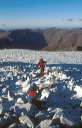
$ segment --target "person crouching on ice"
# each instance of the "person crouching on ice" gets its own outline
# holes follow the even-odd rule
[[[26,91],[28,103],[32,104],[36,102],[37,92],[36,92],[38,87],[37,87],[35,83],[33,83],[27,91],[27,93]]]
[[[45,62],[42,58],[40,59],[39,60],[38,66],[40,67],[41,71],[41,75],[44,75],[44,70],[46,62],[46,60]]]

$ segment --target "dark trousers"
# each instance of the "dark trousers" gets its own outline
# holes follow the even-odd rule
[[[41,74],[44,75],[44,68],[41,68]]]

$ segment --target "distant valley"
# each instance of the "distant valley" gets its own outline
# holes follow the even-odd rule
[[[0,30],[0,49],[27,49],[36,50],[53,51],[82,51],[82,28],[72,29],[61,29],[57,28],[53,27],[55,28],[48,28],[43,30],[39,29],[20,29],[7,31],[5,30]]]

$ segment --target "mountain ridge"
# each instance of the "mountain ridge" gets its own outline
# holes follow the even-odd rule
[[[53,27],[51,28],[47,28],[43,30],[41,29],[19,29],[7,31],[8,30],[0,30],[0,49],[9,48],[17,48],[22,49],[20,48],[27,49],[35,50],[52,51],[63,51],[61,50],[66,51],[64,50],[68,51],[68,50],[70,51],[75,50],[73,51],[82,50],[82,28],[68,29],[62,29]]]

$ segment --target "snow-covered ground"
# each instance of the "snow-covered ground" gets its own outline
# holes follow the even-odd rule
[[[31,128],[78,128],[82,126],[82,52],[54,52],[40,51],[17,49],[3,49],[5,50],[0,50],[0,126],[4,128],[9,128],[17,126],[19,128]],[[38,99],[46,102],[46,105],[43,105],[41,109],[37,108],[37,106],[27,103],[26,94],[25,92],[33,82],[35,82],[39,88],[39,93],[40,91],[41,95]],[[36,66],[39,61],[40,58],[43,58],[47,63],[45,68],[45,72],[44,76],[35,78],[36,74],[40,72],[40,68]]]

